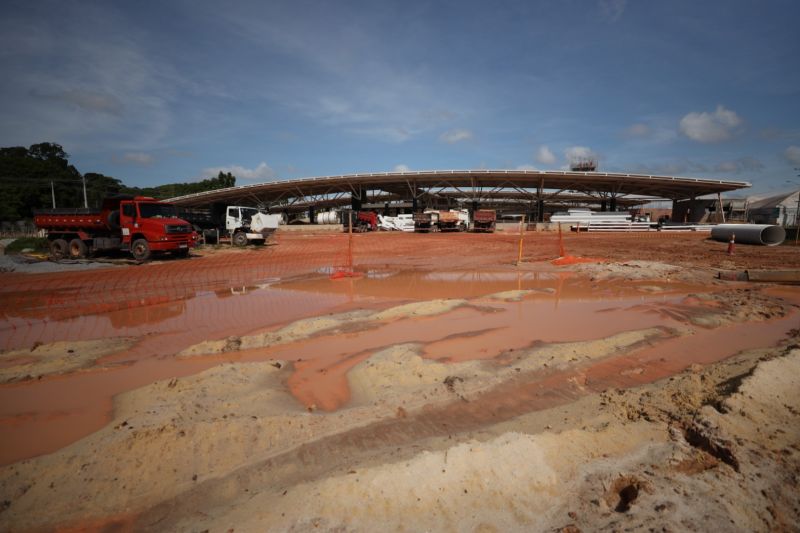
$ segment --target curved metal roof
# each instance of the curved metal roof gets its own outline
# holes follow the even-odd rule
[[[490,192],[494,196],[505,191],[530,195],[532,201],[539,198],[546,199],[565,191],[579,192],[600,198],[618,198],[629,195],[640,195],[677,200],[731,191],[752,186],[748,182],[621,173],[521,170],[438,170],[357,174],[293,179],[238,186],[177,197],[168,200],[180,206],[197,207],[219,202],[230,204],[256,204],[270,207],[287,206],[299,202],[323,201],[350,195],[367,201],[370,191],[397,194],[410,198],[436,194],[446,191],[463,193],[464,198],[479,201]]]

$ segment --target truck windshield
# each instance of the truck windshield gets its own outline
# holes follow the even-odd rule
[[[241,215],[243,220],[249,220],[253,217],[252,216],[258,213],[258,209],[243,207],[241,209]]]
[[[139,213],[142,218],[177,218],[177,212],[175,206],[169,204],[151,203],[139,203]]]

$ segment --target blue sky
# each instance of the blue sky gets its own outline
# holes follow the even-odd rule
[[[706,1],[592,0],[480,2],[474,1],[273,1],[227,2],[184,1],[146,2],[5,2],[0,28],[0,56],[5,79],[0,86],[0,146],[28,145],[45,141],[61,143],[81,172],[103,172],[134,186],[189,181],[231,170],[242,184],[286,178],[374,171],[485,168],[563,169],[570,156],[592,155],[600,159],[600,170],[636,172],[751,181],[757,193],[791,189],[800,163],[800,1]]]

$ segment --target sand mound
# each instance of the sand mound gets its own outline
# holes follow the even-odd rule
[[[392,463],[355,470],[314,482],[297,485],[282,495],[266,491],[234,508],[229,508],[202,524],[212,530],[258,530],[268,524],[274,530],[373,531],[379,523],[382,530],[403,531],[491,531],[544,530],[556,520],[565,503],[565,497],[580,478],[581,464],[596,456],[596,447],[601,443],[606,454],[620,454],[630,450],[650,436],[646,431],[637,433],[628,438],[607,431],[599,434],[576,430],[557,435],[548,433],[537,435],[507,433],[485,442],[472,440],[440,451],[420,453],[407,461]],[[177,530],[189,530],[192,523],[178,525]]]
[[[416,302],[394,307],[375,314],[373,320],[386,320],[426,316],[432,316],[446,313],[466,304],[468,301],[461,299],[437,299],[428,301]]]
[[[412,343],[393,346],[378,352],[356,366],[348,373],[348,380],[351,390],[351,405],[362,405],[371,403],[394,404],[406,403],[410,405],[433,401],[436,397],[449,399],[471,397],[520,373],[559,368],[572,364],[624,353],[646,342],[650,342],[676,335],[675,331],[659,328],[650,328],[620,333],[604,339],[563,343],[537,344],[526,349],[507,352],[495,361],[476,360],[457,363],[446,363],[425,359],[420,356],[422,346]]]
[[[378,312],[362,310],[304,319],[293,322],[277,330],[260,334],[201,342],[181,351],[177,356],[184,357],[224,353],[234,351],[286,344],[309,338],[315,335],[333,332],[347,326],[357,325],[361,328],[376,326],[382,321],[439,315],[444,314],[466,304],[466,300],[456,299],[437,299],[400,305]]]
[[[589,263],[572,265],[568,269],[590,275],[592,280],[624,279],[629,280],[658,280],[683,279],[687,274],[686,270],[682,267],[661,262],[640,260],[617,263]],[[689,278],[695,278],[694,273]]]
[[[95,362],[100,358],[129,349],[136,342],[136,338],[120,338],[80,341],[60,341],[52,343],[39,345],[30,350],[18,350],[0,353],[0,382],[4,383],[21,380],[32,379],[54,374],[60,374],[94,366]]]

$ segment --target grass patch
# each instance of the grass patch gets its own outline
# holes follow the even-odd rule
[[[48,241],[46,238],[36,237],[22,237],[16,239],[5,248],[5,253],[19,253],[25,249],[32,249],[38,252],[48,252]]]

